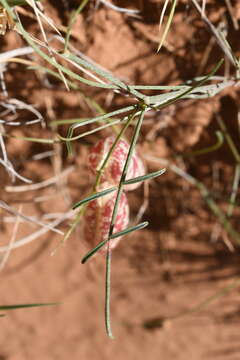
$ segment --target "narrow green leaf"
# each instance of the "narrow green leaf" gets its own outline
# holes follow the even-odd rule
[[[179,100],[184,98],[185,96],[189,94],[195,89],[196,89],[204,83],[210,78],[212,77],[212,75],[216,73],[219,68],[220,68],[224,61],[224,59],[220,59],[220,60],[209,74],[205,77],[190,88],[183,92],[181,92],[177,95],[174,97],[167,100],[163,103],[159,105],[159,104],[156,105],[156,109],[162,109]],[[154,97],[149,97],[148,99],[150,104],[152,103],[151,100]],[[171,95],[171,94],[172,93],[168,94]]]
[[[134,231],[142,229],[146,227],[147,225],[148,227],[149,222],[145,221],[147,222],[143,222],[135,226],[131,227],[128,228],[122,231],[115,233],[110,236],[110,239],[114,239],[124,235],[126,235]]]
[[[31,142],[41,143],[46,144],[51,144],[58,143],[61,141],[57,139],[50,139],[38,138],[28,137],[20,136],[16,136],[9,134],[0,134],[3,136],[9,138],[13,138],[19,140],[23,140]]]
[[[123,183],[124,185],[133,184],[139,182],[140,182],[157,177],[165,173],[166,172],[166,168],[164,168],[158,171],[154,172],[141,176],[127,180],[126,179]]]
[[[73,118],[71,119],[63,119],[51,121],[50,124],[52,126],[56,126],[68,124],[72,124],[81,123],[83,121],[85,121],[89,119],[90,118]]]
[[[218,115],[216,115],[217,120],[222,131],[225,137],[227,143],[231,151],[234,158],[237,163],[240,163],[240,153],[230,134],[222,117]]]
[[[103,125],[93,129],[85,132],[73,137],[72,136],[68,138],[63,137],[60,135],[58,135],[59,139],[63,141],[65,141],[69,143],[71,140],[71,142],[87,136],[89,135],[97,132],[107,128],[110,127],[112,127],[117,124],[121,122],[121,120],[119,119],[115,120],[112,120],[107,123]],[[72,135],[72,131],[70,131],[69,134]]]
[[[93,118],[91,118],[80,121],[76,124],[72,125],[72,128],[75,129],[79,127],[91,124],[95,122],[97,122],[110,119],[111,118],[116,115],[123,114],[121,113],[126,113],[135,109],[134,105],[129,105],[131,106],[124,107],[108,113],[104,114],[102,114]]]
[[[79,136],[73,137],[73,133],[75,129],[84,125],[88,125],[95,122],[101,121],[106,119],[107,121],[110,117],[136,109],[134,105],[130,105],[132,106],[125,107],[106,114],[100,115],[94,118],[89,118],[91,119],[84,120],[76,124],[70,126],[67,133],[67,138],[61,137],[61,140],[65,140],[69,156],[72,155],[72,146],[71,141],[75,140],[79,138]]]
[[[89,0],[82,0],[81,4],[79,6],[76,11],[74,11],[70,19],[69,26],[68,24],[65,40],[64,52],[68,51],[67,50],[70,38],[72,29],[73,26],[76,21],[77,17],[87,4]]]
[[[48,306],[52,306],[60,304],[61,303],[56,302],[54,303],[42,303],[26,304],[20,304],[10,305],[0,306],[0,311],[6,311],[18,309],[23,308],[39,307]]]
[[[105,240],[99,243],[95,248],[91,250],[85,255],[81,261],[82,265],[83,264],[92,256],[101,248],[108,242],[108,238],[107,240]]]
[[[239,162],[236,166],[235,170],[233,183],[232,188],[231,196],[230,197],[229,206],[227,212],[228,219],[230,216],[231,218],[235,205],[236,207],[236,199],[238,192],[240,180],[240,166]]]
[[[9,0],[7,1],[9,5],[10,6],[12,7],[15,6],[28,5],[26,1],[24,0]],[[41,0],[34,0],[35,2],[38,1],[43,1]]]
[[[106,88],[110,85],[116,88],[121,89],[125,91],[130,92],[130,90],[127,84],[123,83],[120,79],[115,77],[111,73],[100,68],[94,64],[87,61],[75,55],[71,54],[65,54],[67,55],[63,56],[64,58],[69,59],[78,64],[79,64],[89,70],[99,75],[111,83],[112,84],[100,84],[103,85],[101,86]],[[146,97],[145,95],[132,88],[131,90],[131,94],[135,96],[136,98],[144,100]],[[99,84],[101,83],[96,83]]]
[[[117,187],[113,187],[99,192],[92,194],[86,198],[80,201],[75,204],[74,204],[72,208],[75,209],[86,203],[101,197],[106,195],[112,192],[117,190]]]
[[[122,231],[111,235],[110,239],[113,239],[127,234],[131,232],[145,228],[150,223],[146,222],[144,222],[132,227],[128,228]],[[81,262],[83,264],[91,257],[100,249],[110,240],[108,239],[106,239],[98,244],[98,245],[87,253],[84,257]]]

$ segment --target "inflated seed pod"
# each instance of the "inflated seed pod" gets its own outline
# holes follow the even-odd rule
[[[83,235],[85,240],[91,247],[95,247],[98,243],[107,239],[108,237],[110,224],[116,198],[116,191],[107,195],[92,201],[87,204],[83,218]],[[123,230],[127,227],[129,220],[129,208],[127,198],[125,194],[126,193],[122,193],[120,198],[116,220],[113,233],[115,233]],[[111,249],[117,245],[121,238],[121,237],[110,240],[110,245]],[[102,184],[99,190],[103,190],[112,186],[106,182]],[[105,252],[107,248],[106,244],[102,249],[98,250],[101,252]]]
[[[120,139],[111,156],[104,170],[103,179],[104,180],[116,185],[119,183],[124,166],[127,156],[129,148],[129,144],[124,140]],[[110,136],[106,138],[99,141],[91,148],[89,156],[89,167],[95,174],[98,169],[99,170],[104,160],[115,140],[115,136]],[[144,175],[145,173],[145,168],[143,163],[141,159],[134,150],[131,161],[131,162],[130,162],[126,179],[129,179]],[[136,189],[141,183],[134,183],[136,184],[127,185],[124,189],[128,191]]]

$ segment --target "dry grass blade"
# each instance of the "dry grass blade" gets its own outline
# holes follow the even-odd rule
[[[44,227],[34,232],[29,235],[22,238],[14,242],[13,246],[12,244],[12,249],[16,249],[27,244],[28,244],[37,239],[41,236],[45,235],[49,230],[49,228]],[[74,211],[70,210],[72,211],[69,211],[64,214],[57,219],[47,225],[53,228],[54,228],[59,225],[66,220],[70,218],[74,215]],[[0,252],[4,252],[8,250],[8,246],[1,246],[0,248]]]
[[[0,261],[0,272],[4,268],[9,257],[12,249],[12,247],[16,239],[17,233],[19,227],[20,221],[20,217],[21,216],[17,215],[16,221],[15,221],[11,238],[9,243],[8,248]],[[22,205],[20,205],[18,211],[17,211],[19,215],[22,211]]]
[[[139,13],[140,11],[138,10],[130,9],[119,7],[106,0],[97,0],[101,3],[113,10],[118,11],[116,12],[126,13],[128,15],[135,15]]]
[[[41,19],[44,19],[49,25],[53,27],[56,32],[61,36],[61,34],[58,30],[54,25],[50,19],[44,15],[42,11],[40,11],[36,4],[34,0],[26,0],[26,1],[33,9],[37,19],[44,41],[45,44],[48,51],[53,62],[57,62],[53,54],[53,52],[49,44],[48,39],[45,32]],[[69,90],[68,84],[62,71],[60,70],[62,69],[58,69],[59,74],[63,81],[67,90]],[[20,23],[20,19],[18,17],[18,19]]]
[[[32,183],[32,181],[22,176],[15,171],[11,163],[10,162],[6,162],[0,158],[0,164],[2,164],[10,174],[11,176],[12,174],[14,180],[14,177],[18,178],[24,182],[30,184]]]
[[[83,72],[84,74],[88,75],[88,76],[101,84],[105,84],[106,85],[107,83],[95,75],[93,74],[82,66],[73,61],[72,61],[68,58],[66,56],[59,54],[58,53],[59,57],[60,57],[64,59],[70,63],[70,64],[74,66],[79,70]]]
[[[238,21],[235,15],[233,7],[231,3],[231,0],[225,0],[226,5],[227,7],[232,20],[233,25],[236,31],[240,30],[239,29],[239,26]]]
[[[46,126],[44,120],[44,119],[40,112],[36,109],[35,109],[33,105],[27,104],[24,102],[20,100],[13,98],[11,98],[4,102],[0,102],[0,105],[7,109],[10,114],[10,111],[13,115],[14,119],[17,117],[16,112],[19,110],[26,110],[36,116],[36,119],[31,120],[27,121],[23,121],[19,122],[15,121],[7,121],[9,120],[4,121],[4,124],[8,125],[15,126],[23,124],[31,125],[40,122],[43,128],[44,127]]]
[[[43,227],[47,229],[48,230],[52,231],[61,235],[63,235],[63,232],[50,226],[49,224],[46,224],[38,220],[28,216],[22,214],[18,211],[7,204],[1,200],[0,201],[0,207],[19,218],[20,218],[26,221]]]
[[[204,22],[205,22],[209,29],[213,34],[218,44],[228,59],[231,63],[233,65],[238,68],[239,65],[237,60],[229,44],[222,34],[216,29],[216,28],[210,21],[202,10],[197,1],[198,0],[191,0],[194,6],[200,14]]]
[[[0,55],[0,62],[2,63],[6,62],[10,59],[14,57],[15,57],[32,54],[35,51],[29,46],[25,47],[24,47],[11,50],[4,52],[3,51]]]
[[[162,11],[161,12],[159,23],[159,32],[161,29],[164,17],[167,7],[167,6],[169,2],[169,0],[165,0]]]
[[[167,22],[163,32],[163,34],[159,43],[159,45],[157,51],[158,52],[159,52],[166,38],[170,28],[173,18],[175,10],[177,4],[177,0],[173,0],[173,2]],[[161,28],[162,23],[165,11],[169,0],[168,0],[166,1],[165,1],[163,9],[161,14],[159,28]]]
[[[52,185],[57,184],[58,180],[65,177],[69,175],[74,169],[74,167],[72,166],[63,171],[59,174],[51,178],[38,183],[33,184],[24,186],[25,185],[15,186],[6,186],[5,189],[8,192],[18,192],[33,191]]]
[[[44,37],[46,37],[43,28],[42,23],[40,19],[41,18],[51,27],[62,37],[60,32],[52,20],[52,19],[45,15],[43,11],[42,11],[38,8],[38,4],[33,0],[25,0],[33,9],[37,18],[39,24],[41,29],[41,31]]]

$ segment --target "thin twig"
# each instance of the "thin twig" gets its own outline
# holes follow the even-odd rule
[[[12,249],[16,249],[24,245],[28,244],[33,241],[37,239],[41,236],[45,234],[49,231],[49,228],[45,228],[47,227],[43,228],[42,228],[29,235],[22,238],[17,241],[12,245]],[[70,210],[62,216],[50,223],[48,225],[54,228],[59,225],[64,221],[70,218],[74,215],[74,211]],[[0,252],[4,252],[8,250],[8,246],[1,246],[0,248]]]
[[[19,192],[32,191],[40,189],[57,183],[59,180],[60,179],[67,176],[74,170],[74,166],[72,166],[62,171],[62,173],[49,179],[45,180],[41,182],[29,185],[11,186],[6,186],[5,189],[8,192]]]
[[[238,21],[236,17],[235,16],[233,7],[231,3],[231,0],[225,0],[226,5],[228,9],[232,22],[235,30],[238,31],[239,29]]]
[[[8,245],[8,249],[4,254],[1,260],[0,265],[0,272],[4,268],[9,257],[14,243],[16,239],[17,233],[19,227],[20,221],[20,217],[21,216],[17,215],[14,225],[12,235],[10,241]],[[18,210],[18,214],[20,214],[22,210],[23,205],[20,205]]]
[[[238,66],[237,63],[235,56],[227,41],[223,36],[209,20],[203,10],[198,3],[197,0],[191,0],[193,4],[201,16],[203,21],[205,22],[209,29],[213,34],[214,35],[217,42],[220,47],[229,60],[234,66]]]
[[[32,181],[22,176],[15,171],[11,163],[9,162],[4,162],[0,157],[0,164],[2,164],[7,170],[9,172],[14,176],[18,178],[24,182],[29,184],[33,182]]]
[[[113,4],[106,0],[97,0],[101,3],[115,11],[125,13],[128,15],[135,15],[139,13],[140,12],[139,10],[131,9],[130,9],[119,7]]]
[[[26,221],[34,224],[39,225],[48,229],[61,235],[63,235],[63,232],[57,229],[53,228],[47,224],[44,223],[38,220],[28,216],[21,214],[21,213],[4,202],[5,201],[0,200],[0,207],[12,214]]]

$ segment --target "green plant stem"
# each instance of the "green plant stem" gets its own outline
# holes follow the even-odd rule
[[[106,268],[105,287],[105,325],[107,334],[109,338],[114,339],[111,327],[111,315],[110,311],[111,291],[111,258],[112,254],[110,250],[108,250],[106,256]]]
[[[227,213],[227,216],[230,217],[232,216],[234,208],[236,204],[236,199],[239,186],[240,178],[240,164],[237,164],[235,170],[233,182],[232,190],[230,198],[230,202]]]
[[[111,282],[111,250],[110,245],[111,237],[113,233],[115,222],[117,215],[118,207],[123,188],[123,183],[126,179],[127,172],[132,156],[140,131],[141,127],[144,117],[145,109],[143,109],[139,117],[129,149],[127,159],[126,159],[122,174],[118,188],[117,194],[115,202],[109,230],[108,241],[107,245],[106,266],[106,274],[105,297],[105,324],[107,335],[111,338],[113,338],[111,327],[110,306],[110,298],[111,292],[110,294]]]
[[[71,34],[71,31],[73,26],[76,21],[77,17],[87,4],[90,1],[88,0],[82,0],[81,4],[79,6],[76,11],[74,11],[73,15],[71,17],[69,24],[67,28],[67,33],[66,33],[64,49],[64,54],[67,50]]]
[[[224,121],[223,121],[222,117],[217,114],[216,117],[220,127],[225,137],[231,151],[237,163],[240,164],[240,154],[233,140],[228,131]]]
[[[202,19],[208,27],[209,29],[213,34],[218,44],[228,59],[231,63],[233,65],[237,67],[239,66],[239,64],[234,53],[233,52],[229,44],[223,35],[216,28],[202,11],[202,10],[197,0],[191,0],[192,3],[197,10],[201,16]]]
[[[139,110],[137,106],[134,111],[128,116],[128,119],[126,123],[122,128],[118,135],[116,137],[114,142],[109,151],[102,164],[100,168],[97,172],[96,181],[95,180],[94,190],[96,191],[97,188],[100,182],[101,177],[106,166],[112,154],[120,139],[123,135],[130,124],[136,115],[136,114]]]
[[[78,123],[71,126],[68,130],[67,136],[66,138],[62,137],[61,136],[61,140],[65,140],[69,154],[72,154],[72,147],[71,143],[74,139],[78,139],[80,135],[73,137],[73,133],[75,129],[81,126],[91,124],[95,122],[99,122],[105,120],[110,121],[110,118],[116,115],[130,111],[131,111],[137,108],[133,105],[131,106],[125,107],[106,114],[100,115],[96,117],[84,120]],[[131,115],[132,114],[128,115],[131,116]]]
[[[8,3],[10,7],[19,6],[28,5],[28,3],[24,0],[8,0],[7,3]],[[35,2],[38,1],[43,1],[41,0],[34,0]]]

